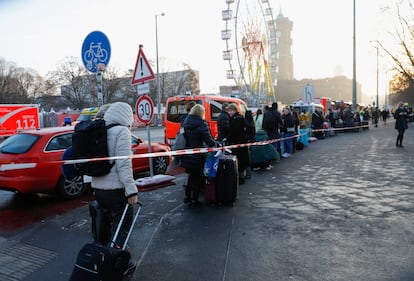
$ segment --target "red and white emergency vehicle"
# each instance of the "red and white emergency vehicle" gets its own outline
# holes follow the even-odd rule
[[[35,129],[40,128],[39,117],[39,108],[37,104],[0,104],[0,137],[5,137],[10,136],[22,130]]]

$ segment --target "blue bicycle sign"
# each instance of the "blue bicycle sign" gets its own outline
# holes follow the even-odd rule
[[[96,73],[99,69],[99,65],[103,65],[107,66],[109,62],[111,50],[110,49],[110,44],[108,39],[105,34],[99,31],[94,31],[89,34],[85,39],[82,46],[82,60],[84,65],[89,72]]]

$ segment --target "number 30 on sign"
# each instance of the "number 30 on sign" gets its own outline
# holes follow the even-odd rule
[[[146,124],[147,125],[149,124],[153,117],[154,111],[154,107],[152,99],[147,95],[142,95],[137,99],[135,110],[136,108],[136,114],[139,121]]]

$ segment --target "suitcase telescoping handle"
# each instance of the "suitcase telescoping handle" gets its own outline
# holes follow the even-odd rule
[[[116,230],[113,238],[110,244],[111,247],[114,247],[115,243],[116,240],[122,225],[129,207],[134,207],[132,206],[131,206],[127,203],[125,207],[119,223]],[[125,250],[126,246],[131,234],[136,221],[140,212],[142,205],[139,201],[138,204],[137,202],[138,208],[135,215],[130,228],[128,232],[128,234],[123,245],[122,250]]]

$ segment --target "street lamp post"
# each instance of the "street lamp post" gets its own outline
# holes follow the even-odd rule
[[[357,96],[357,91],[356,72],[356,9],[355,4],[356,6],[355,0],[353,0],[353,71],[352,90],[352,108],[354,112],[356,108]]]
[[[379,108],[379,43],[377,39],[376,41],[376,104],[378,110]]]
[[[156,14],[155,17],[155,23],[156,43],[156,75],[157,93],[157,107],[158,109],[157,122],[158,127],[161,123],[161,96],[160,87],[159,70],[159,66],[158,47],[158,27],[157,20],[158,16],[164,16],[165,14],[166,13],[162,13],[160,14]]]

